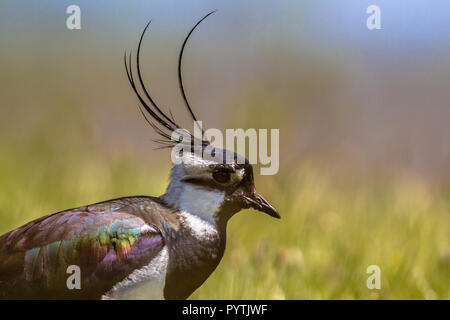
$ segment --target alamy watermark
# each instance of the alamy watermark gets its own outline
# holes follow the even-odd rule
[[[230,164],[234,163],[243,164],[246,162],[245,155],[250,164],[261,164],[260,175],[273,175],[277,173],[279,169],[279,129],[270,129],[270,143],[268,129],[258,129],[250,128],[246,130],[241,128],[225,130],[225,146],[224,143],[224,136],[221,130],[214,128],[207,129],[203,133],[202,126],[202,121],[196,121],[194,125],[194,133],[193,137],[186,129],[178,129],[172,132],[171,139],[176,143],[172,149],[171,158],[173,163],[177,164],[187,160],[184,156],[194,153],[197,157],[219,163]],[[210,141],[212,144],[204,145],[202,141]],[[232,152],[224,152],[225,149]],[[238,154],[233,154],[234,150]]]
[[[367,278],[366,283],[367,288],[371,290],[376,289],[381,289],[381,270],[379,266],[377,265],[371,265],[367,267],[366,272],[366,273],[371,275]]]
[[[69,15],[66,20],[66,27],[70,30],[80,30],[81,28],[81,10],[79,6],[77,5],[71,5],[67,7],[66,12]]]
[[[371,15],[367,18],[366,23],[366,25],[369,30],[377,30],[381,29],[381,10],[379,6],[375,5],[371,5],[366,9],[366,13]]]
[[[81,289],[81,270],[79,266],[77,265],[69,265],[67,268],[66,273],[71,275],[67,278],[66,283],[66,287],[70,290],[76,289],[79,290]]]

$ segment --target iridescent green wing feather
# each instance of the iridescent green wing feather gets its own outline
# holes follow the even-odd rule
[[[0,298],[98,298],[136,269],[145,266],[157,255],[164,245],[161,235],[156,226],[150,225],[145,221],[156,220],[152,207],[154,198],[122,198],[84,207],[68,210],[35,220],[0,237]],[[81,289],[68,289],[66,280],[72,275],[67,273],[68,267],[74,265],[80,268]]]

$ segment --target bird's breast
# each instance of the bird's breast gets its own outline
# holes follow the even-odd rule
[[[225,247],[225,234],[212,223],[203,220],[195,216],[185,215],[181,228],[175,238],[171,239],[169,257],[169,262],[167,275],[165,284],[164,295],[166,299],[186,299],[208,278],[218,265],[223,255]]]

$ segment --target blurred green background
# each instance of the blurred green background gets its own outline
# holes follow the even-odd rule
[[[282,213],[280,222],[250,210],[239,213],[229,222],[227,251],[217,270],[191,299],[450,299],[450,38],[449,3],[444,1],[380,1],[382,30],[369,31],[366,27],[368,1],[177,1],[18,1],[2,0],[0,10],[0,234],[45,214],[116,197],[132,195],[160,195],[165,191],[170,167],[169,151],[155,150],[154,134],[138,112],[137,101],[127,81],[122,61],[124,50],[135,49],[139,35],[149,18],[154,20],[142,47],[142,65],[145,81],[159,104],[173,110],[177,119],[187,120],[176,78],[176,61],[180,45],[189,28],[202,16],[214,8],[220,10],[197,29],[184,55],[185,88],[196,113],[208,128],[280,128],[280,171],[276,176],[256,176],[257,189]],[[81,30],[67,30],[65,9],[72,3],[81,6]],[[381,267],[381,290],[368,290],[366,269],[370,264]]]

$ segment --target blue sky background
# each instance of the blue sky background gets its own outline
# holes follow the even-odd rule
[[[244,32],[254,32],[253,36],[268,37],[275,36],[289,38],[292,43],[300,46],[306,42],[302,40],[302,34],[318,40],[338,45],[369,46],[375,51],[384,52],[394,49],[399,50],[407,48],[414,52],[424,52],[430,49],[448,49],[450,41],[450,20],[448,16],[450,5],[449,1],[391,0],[370,1],[350,0],[334,1],[330,0],[308,1],[225,1],[46,1],[13,1],[7,0],[0,3],[1,27],[2,37],[21,36],[24,30],[29,36],[38,35],[42,32],[56,32],[66,19],[65,8],[72,3],[81,6],[83,17],[83,29],[87,32],[105,35],[123,36],[136,26],[140,26],[152,18],[167,29],[168,25],[177,30],[212,9],[218,9],[219,12],[212,23],[215,32],[220,27],[231,33],[238,29]],[[366,16],[365,9],[372,4],[380,5],[382,16],[382,31],[369,31],[365,26]]]

